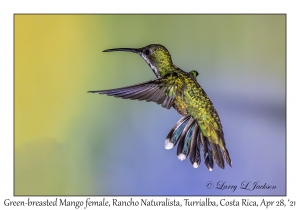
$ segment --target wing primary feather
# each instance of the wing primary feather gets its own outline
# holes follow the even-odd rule
[[[120,88],[112,89],[104,90],[92,91],[88,91],[94,93],[107,94],[111,94],[124,93],[130,91],[140,90],[143,86],[144,87],[146,86],[144,85],[140,84],[142,85],[131,86]]]
[[[94,91],[90,91],[88,92],[94,93],[105,94],[110,96],[121,95],[125,95],[141,91],[147,88],[144,87],[146,86],[138,86],[134,87],[128,87],[116,89],[104,90]]]
[[[151,91],[150,87],[149,89],[145,89],[141,91],[137,92],[133,94],[131,94],[133,95],[129,98],[133,100],[137,99],[141,100],[139,99],[146,94]]]
[[[133,99],[131,100],[137,99],[136,97],[141,93],[145,92],[146,91],[148,90],[140,90],[138,91],[124,93],[112,94],[108,94],[109,96],[120,97],[124,99]]]
[[[160,92],[159,98],[158,96],[155,101],[156,101],[157,104],[162,104],[165,98],[167,98],[167,97],[164,92]]]
[[[153,87],[148,91],[146,91],[144,95],[141,96],[139,100],[144,100],[149,99],[151,95],[153,92],[154,91],[155,91],[157,87]]]
[[[164,100],[161,105],[164,107],[167,107],[168,105],[169,97],[165,97]]]
[[[174,99],[176,98],[170,97],[166,97],[168,98],[166,102],[165,101],[165,106],[163,107],[167,107],[165,108],[170,109],[172,106],[174,102]]]
[[[155,88],[155,90],[151,93],[153,94],[150,94],[148,99],[146,99],[147,102],[151,101],[155,101],[152,99],[155,99],[155,97],[158,93],[159,95],[160,89],[159,91],[159,87]]]
[[[166,95],[162,92],[161,91],[159,88],[157,94],[154,94],[151,100],[154,101],[158,101],[164,96]]]
[[[138,87],[140,88],[132,89],[128,89],[123,91],[117,92],[113,92],[114,95],[124,95],[124,96],[128,94],[135,94],[133,93],[138,94],[139,92],[148,91],[146,90],[150,89],[150,87]]]
[[[145,100],[148,102],[152,101],[162,105],[163,107],[168,109],[173,106],[174,102],[175,94],[175,90],[177,90],[176,85],[179,85],[175,82],[169,82],[170,78],[177,76],[176,72],[166,74],[164,77],[163,77],[143,83],[139,84],[116,89],[104,90],[88,91],[88,93],[92,93],[107,94],[107,95],[125,99],[138,100]],[[171,95],[169,93],[172,89]]]
[[[152,87],[150,86],[146,87],[148,86],[141,86],[133,89],[132,88],[128,89],[123,89],[122,91],[114,92],[116,91],[112,92],[109,92],[108,95],[119,96],[117,97],[122,97],[126,96],[131,95],[133,96],[138,94],[142,92],[149,91],[151,91]]]

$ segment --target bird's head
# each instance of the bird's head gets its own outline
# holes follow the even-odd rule
[[[157,44],[150,44],[150,45],[140,48],[117,48],[104,50],[103,52],[123,51],[127,52],[131,52],[139,54],[146,62],[150,67],[153,71],[157,78],[164,76],[167,73],[171,71],[173,63],[172,62],[171,56],[169,52],[164,46]]]

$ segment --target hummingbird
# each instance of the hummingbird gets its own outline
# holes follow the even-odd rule
[[[171,130],[167,136],[165,142],[165,149],[172,149],[177,143],[177,157],[181,160],[186,159],[189,154],[190,161],[194,168],[198,168],[201,161],[201,157],[200,153],[202,148],[204,161],[207,168],[211,171],[214,166],[214,162],[223,170],[225,166],[224,159],[230,167],[232,163],[226,146],[221,121],[219,116],[211,101],[203,89],[197,81],[198,72],[194,70],[186,72],[174,65],[169,51],[163,45],[157,44],[151,44],[141,48],[117,48],[104,50],[103,52],[112,52],[119,51],[135,53],[141,56],[146,62],[152,70],[157,78],[143,83],[120,88],[105,90],[88,91],[88,93],[93,93],[104,94],[125,99],[138,100],[144,100],[148,102],[155,102],[163,107],[167,109],[174,108],[182,117]]]

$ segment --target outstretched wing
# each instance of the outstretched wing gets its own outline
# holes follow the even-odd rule
[[[139,100],[144,100],[148,102],[152,101],[162,105],[165,108],[170,109],[172,106],[176,95],[177,87],[176,81],[177,77],[177,73],[168,73],[164,77],[153,80],[143,83],[126,87],[114,89],[106,90],[88,91],[88,93],[93,93],[106,94],[109,96],[119,97],[124,99]]]

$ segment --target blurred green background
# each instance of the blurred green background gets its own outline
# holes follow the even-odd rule
[[[286,191],[285,139],[286,125],[285,83],[286,41],[286,15],[14,15],[15,114],[14,195],[284,195]],[[210,173],[202,162],[198,169],[194,169],[188,160],[181,162],[176,158],[176,148],[170,151],[164,150],[164,140],[169,131],[180,118],[176,111],[164,109],[156,104],[151,103],[117,99],[112,97],[85,93],[89,90],[96,90],[116,88],[144,82],[155,78],[150,68],[139,56],[131,53],[102,53],[104,49],[120,47],[142,47],[149,44],[162,44],[171,52],[174,64],[186,71],[194,69],[199,72],[198,81],[211,99],[222,120],[227,145],[233,164],[233,168],[227,167],[223,170],[216,167]],[[228,190],[206,189],[206,184],[209,180],[215,183],[222,180],[229,185],[239,185],[245,180],[275,185],[277,189],[247,191],[239,189],[234,192]]]

